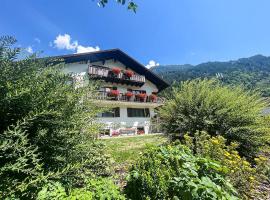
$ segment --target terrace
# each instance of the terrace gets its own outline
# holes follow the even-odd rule
[[[122,70],[119,68],[110,68],[98,65],[90,65],[88,69],[88,73],[90,78],[92,79],[96,79],[103,80],[107,82],[117,83],[140,87],[144,85],[145,81],[145,76],[136,74],[133,72],[129,70]]]
[[[164,104],[165,99],[157,96],[153,94],[149,95],[140,93],[141,94],[135,94],[131,92],[121,93],[117,90],[111,90],[110,92],[98,91],[93,95],[91,95],[92,97],[93,98],[97,100],[108,101],[111,103],[120,102],[120,103],[129,104],[135,103],[142,104],[151,104],[160,105]]]

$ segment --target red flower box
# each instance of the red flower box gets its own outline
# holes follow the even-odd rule
[[[144,100],[146,97],[147,96],[146,93],[141,93],[136,95],[140,100]]]
[[[130,78],[131,77],[132,77],[134,73],[132,73],[134,72],[130,70],[126,70],[125,73],[126,76]]]
[[[129,91],[127,93],[126,91],[126,96],[129,98],[133,96],[133,93]]]
[[[119,91],[117,90],[111,90],[108,95],[113,97],[117,97],[119,95]]]
[[[113,66],[112,71],[113,73],[118,75],[119,73],[120,75],[121,69],[120,68],[114,67]]]
[[[156,101],[157,100],[157,96],[155,94],[151,94],[150,97],[151,101]]]

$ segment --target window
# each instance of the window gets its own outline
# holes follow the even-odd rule
[[[114,108],[108,111],[104,112],[99,115],[99,117],[120,117],[120,108],[118,107],[116,108]]]
[[[150,117],[150,113],[149,108],[127,108],[127,111],[128,117]]]

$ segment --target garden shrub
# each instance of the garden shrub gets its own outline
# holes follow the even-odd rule
[[[195,154],[207,158],[218,161],[219,163],[227,168],[226,176],[237,190],[241,197],[245,199],[250,199],[255,196],[257,197],[265,195],[257,192],[258,187],[267,177],[265,176],[269,169],[269,167],[267,164],[268,160],[266,157],[260,156],[254,159],[254,164],[249,163],[245,158],[240,156],[237,150],[236,150],[239,144],[235,142],[228,144],[226,139],[221,136],[212,137],[205,132],[196,132],[194,137],[190,137],[187,133],[184,137],[184,144],[188,146]]]
[[[66,199],[67,197],[67,195],[65,189],[61,184],[62,183],[56,182],[52,182],[50,183],[49,183],[44,186],[43,187],[41,191],[39,191],[37,198],[37,200],[50,200],[57,199],[61,200],[62,199]]]
[[[102,199],[107,200],[105,199],[118,200],[122,200],[126,199],[124,195],[122,194],[121,193],[119,187],[115,185],[113,181],[111,179],[107,178],[94,178],[96,179],[91,179],[87,180],[86,189],[92,192],[93,194],[93,199],[99,200]]]
[[[57,182],[50,182],[43,187],[42,189],[38,194],[37,200],[42,200],[77,200],[75,199],[82,200],[124,200],[125,196],[120,193],[120,189],[113,183],[113,181],[108,178],[96,178],[94,179],[90,179],[86,180],[87,184],[85,187],[81,188],[72,188],[68,189],[64,187],[61,183]]]
[[[181,145],[172,146],[168,145],[169,146],[153,147],[147,150],[136,164],[131,169],[127,180],[127,184],[125,188],[125,192],[128,198],[136,200],[141,200],[150,199],[154,200],[163,199],[181,199],[185,200],[194,199],[238,199],[237,194],[233,187],[224,177],[225,173],[228,169],[216,162],[206,158],[192,155],[192,151],[185,146]]]
[[[36,148],[30,144],[24,131],[20,129],[19,124],[5,131],[0,135],[0,182],[0,197],[4,197],[9,196],[18,197],[18,196],[22,197],[26,195],[26,191],[31,191],[36,185],[41,183],[45,178],[42,173],[42,169]]]
[[[11,37],[0,37],[0,43],[0,156],[1,160],[0,165],[0,192],[1,198],[9,198],[10,196],[21,199],[34,199],[38,191],[46,179],[60,182],[66,185],[75,186],[81,185],[86,177],[91,177],[96,175],[105,176],[110,175],[110,158],[105,154],[101,144],[95,138],[101,126],[96,120],[97,113],[103,110],[93,103],[87,96],[92,90],[92,85],[75,89],[71,75],[63,73],[61,60],[43,59],[39,59],[35,54],[27,57],[20,54],[21,49],[14,47],[16,40]]]
[[[261,119],[262,110],[265,108],[266,104],[261,98],[259,93],[246,91],[239,87],[222,86],[218,81],[212,80],[193,80],[180,83],[178,86],[173,87],[171,96],[161,108],[160,113],[164,127],[167,133],[172,134],[175,136],[182,136],[186,133],[189,133],[192,137],[197,131],[207,131],[212,137],[218,134],[222,134],[227,139],[231,141],[238,141],[240,152],[247,157],[251,157],[256,154],[260,146],[265,143],[260,139],[270,133],[262,129],[265,125]]]

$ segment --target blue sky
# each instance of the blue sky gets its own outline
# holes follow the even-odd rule
[[[270,55],[270,28],[269,24],[270,14],[270,0],[135,0],[139,7],[136,15],[113,1],[105,8],[99,8],[94,0],[26,0],[22,1],[14,0],[1,0],[0,25],[0,35],[14,35],[18,40],[18,44],[33,51],[43,51],[43,55],[57,55],[101,49],[120,48],[145,65],[151,60],[161,64],[195,64],[208,61],[219,61],[228,60],[251,56],[257,54]]]

